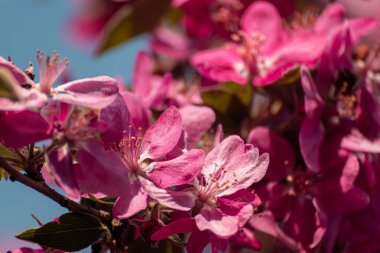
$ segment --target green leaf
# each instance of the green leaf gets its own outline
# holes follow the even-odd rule
[[[201,96],[203,101],[204,101],[204,104],[209,106],[222,113],[226,112],[230,104],[231,100],[231,95],[227,93],[226,93],[222,90],[207,90],[209,91],[202,92]]]
[[[274,85],[285,85],[294,84],[294,83],[299,81],[301,77],[300,76],[301,71],[299,70],[301,69],[297,68],[285,74],[282,78],[277,81],[276,81]]]
[[[6,181],[8,180],[10,175],[9,176],[8,172],[1,168],[0,169],[0,182],[4,177],[5,182]]]
[[[98,240],[109,230],[94,216],[82,213],[66,213],[59,217],[59,223],[55,222],[50,222],[41,227],[27,230],[16,236],[16,238],[37,243],[43,246],[66,251],[77,251],[85,248],[96,242]]]
[[[97,209],[103,210],[108,212],[112,212],[112,209],[114,204],[116,200],[115,198],[109,197],[98,199],[94,196],[92,194],[88,194],[90,198],[86,198],[82,197],[80,201],[80,203],[91,207]]]
[[[243,105],[249,105],[251,101],[253,94],[252,84],[241,85],[236,83],[230,82],[229,83],[225,83],[223,86],[225,91],[230,94],[236,96]]]
[[[1,157],[5,159],[17,159],[17,155],[11,150],[1,144],[0,145],[0,157]],[[4,178],[6,181],[9,177],[9,174],[0,166],[0,181]],[[17,169],[21,169],[19,168],[15,166]]]
[[[229,108],[234,97],[239,101],[242,105],[247,106],[251,103],[253,91],[251,84],[242,85],[231,82],[227,82],[229,83],[224,83],[213,88],[205,91],[201,94],[204,104],[209,106],[222,113],[225,113]]]
[[[95,53],[99,55],[119,45],[136,36],[151,30],[157,26],[163,16],[169,9],[171,1],[169,0],[139,0],[129,4],[127,4],[116,13],[106,25],[104,35]]]
[[[20,99],[19,98],[17,91],[18,84],[16,80],[13,76],[8,70],[4,68],[0,68],[0,97],[3,97],[11,99],[16,101]]]
[[[15,153],[11,150],[4,146],[5,145],[0,144],[0,156],[3,158],[15,158],[17,157],[16,153]]]

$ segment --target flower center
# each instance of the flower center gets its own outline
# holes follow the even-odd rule
[[[286,179],[287,181],[290,185],[289,193],[290,195],[294,195],[307,194],[310,188],[313,181],[312,176],[310,173],[305,173],[299,172],[301,173],[294,173],[290,175],[288,175]]]
[[[70,140],[89,140],[95,138],[99,132],[98,125],[97,126],[98,119],[98,115],[94,111],[90,111],[85,113],[77,108],[74,108],[70,115],[65,124],[65,137]]]
[[[237,52],[242,59],[241,66],[235,66],[241,68],[240,72],[244,71],[249,73],[250,72],[256,73],[260,75],[264,75],[267,70],[270,66],[269,58],[265,58],[261,57],[262,49],[265,42],[265,37],[262,33],[258,32],[254,32],[250,34],[243,31],[239,31],[231,36],[232,40],[237,43]]]
[[[336,110],[341,118],[355,119],[355,112],[357,104],[357,98],[355,92],[355,88],[356,80],[354,76],[349,72],[345,71],[341,71],[337,80],[335,88]]]
[[[198,193],[198,198],[201,202],[206,203],[212,206],[216,204],[216,197],[217,195],[234,186],[238,183],[237,177],[235,173],[228,173],[227,169],[222,166],[215,164],[214,171],[207,176],[202,174],[200,178],[199,182],[196,186]]]
[[[142,145],[143,135],[141,126],[136,129],[130,124],[128,131],[124,131],[124,136],[119,144],[119,152],[122,156],[124,161],[129,169],[131,174],[139,174],[142,172],[144,172],[147,165],[145,161],[140,161],[140,157],[142,153]]]

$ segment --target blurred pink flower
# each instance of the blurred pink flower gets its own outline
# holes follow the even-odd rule
[[[241,31],[234,35],[236,42],[227,43],[222,47],[215,48],[198,52],[191,59],[192,64],[204,77],[218,81],[232,81],[245,85],[253,74],[253,84],[258,86],[271,84],[282,77],[291,70],[301,65],[315,67],[325,49],[331,42],[332,37],[342,29],[351,29],[350,39],[355,42],[362,36],[367,34],[374,29],[376,22],[372,19],[366,19],[344,20],[344,8],[337,4],[329,5],[317,20],[313,26],[307,27],[297,27],[292,30],[285,28],[278,12],[273,5],[265,2],[254,2],[245,12],[240,21]]]

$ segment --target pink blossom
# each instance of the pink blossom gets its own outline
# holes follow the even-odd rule
[[[259,155],[258,149],[248,144],[245,145],[242,139],[237,136],[230,136],[224,140],[218,145],[207,155],[202,169],[199,175],[195,180],[195,194],[197,199],[195,208],[196,212],[194,218],[185,218],[175,221],[164,227],[152,235],[152,240],[160,240],[172,234],[178,233],[193,232],[189,239],[187,248],[188,252],[202,252],[203,248],[210,242],[213,248],[225,252],[227,245],[226,239],[229,239],[239,231],[253,214],[253,204],[257,202],[255,195],[245,189],[263,178],[269,163],[269,157],[267,153]]]
[[[248,141],[268,152],[272,160],[277,161],[276,166],[269,166],[267,179],[271,180],[258,188],[258,193],[265,206],[270,210],[252,217],[249,223],[253,228],[264,232],[273,236],[283,245],[291,249],[301,249],[308,250],[315,247],[321,240],[325,230],[325,214],[321,212],[317,204],[310,193],[314,175],[308,172],[303,172],[295,168],[295,154],[292,146],[283,137],[264,127],[257,127],[251,131]],[[284,228],[282,229],[275,223],[275,219],[284,219]],[[285,180],[289,182],[286,184],[281,184]],[[283,178],[279,178],[282,174]]]
[[[245,85],[253,74],[253,83],[258,86],[270,84],[281,78],[287,73],[302,64],[310,67],[314,67],[334,35],[342,29],[348,26],[351,31],[351,39],[354,43],[362,36],[372,31],[375,25],[374,19],[359,19],[346,21],[343,17],[344,9],[338,4],[330,5],[321,15],[312,28],[297,28],[289,30],[283,26],[280,15],[273,5],[265,2],[254,2],[245,12],[240,21],[241,31],[234,36],[236,42],[230,42],[221,47],[198,52],[192,57],[191,62],[200,73],[207,78],[218,81],[232,81]]]
[[[50,101],[47,105],[42,108],[41,113],[44,117],[52,126],[52,135],[51,137],[55,142],[60,144],[60,146],[48,153],[46,166],[43,168],[49,177],[54,180],[57,185],[63,189],[69,198],[76,201],[80,200],[80,190],[75,175],[75,171],[71,151],[76,146],[97,138],[100,133],[104,133],[107,129],[106,122],[98,117],[98,115],[93,111],[87,111],[71,105],[54,101]]]
[[[17,80],[18,85],[13,84],[15,90],[18,97],[15,101],[5,98],[0,98],[1,109],[6,111],[13,110],[20,110],[36,106],[40,107],[47,101],[47,97],[51,100],[68,103],[95,109],[100,109],[105,107],[112,103],[118,93],[118,87],[116,79],[106,76],[101,76],[93,78],[87,78],[74,81],[53,88],[53,85],[59,76],[64,70],[68,63],[68,59],[59,60],[59,55],[54,53],[52,57],[48,56],[44,59],[43,51],[37,51],[37,57],[39,65],[40,78],[40,82],[36,84],[29,77],[10,62],[7,63],[4,59],[0,58],[0,65],[11,72],[13,78]],[[34,68],[30,66],[30,72]]]
[[[173,5],[183,10],[185,14],[182,20],[182,25],[190,37],[201,41],[210,37],[210,33],[214,37],[227,37],[234,29],[238,25],[239,18],[242,14],[253,1],[239,0],[220,1],[214,0],[201,1],[199,0],[178,0],[173,1]],[[295,4],[293,0],[269,0],[267,1],[275,5],[283,17],[288,17],[295,11]]]
[[[287,142],[281,137],[261,127],[253,130],[250,136],[250,142],[265,147],[272,159],[283,161],[294,161],[290,163],[279,163],[277,167],[270,167],[273,171],[268,173],[275,173],[286,176],[287,184],[282,184],[282,179],[273,177],[277,181],[271,181],[259,188],[258,192],[264,203],[277,219],[284,219],[284,232],[269,230],[265,227],[261,227],[261,223],[252,223],[252,227],[270,234],[276,238],[282,243],[290,248],[299,247],[307,252],[317,246],[324,237],[330,251],[339,228],[340,220],[345,214],[364,208],[368,203],[368,195],[354,183],[358,175],[359,169],[359,162],[354,154],[339,157],[334,154],[328,154],[335,157],[335,161],[329,161],[323,163],[323,170],[317,174],[311,171],[303,171],[295,166],[293,148],[287,144],[279,144]],[[288,147],[285,153],[281,152],[283,146]],[[330,147],[327,152],[338,149]],[[266,142],[269,136],[274,136],[270,138],[271,142]],[[263,219],[264,225],[269,220]],[[258,134],[267,132],[267,134]]]
[[[42,51],[38,51],[37,58],[39,63],[40,77],[39,90],[47,95],[51,96],[53,100],[82,106],[94,109],[100,109],[105,107],[112,103],[118,93],[118,88],[117,81],[111,77],[103,76],[92,78],[87,78],[74,81],[60,85],[56,88],[52,88],[54,83],[66,67],[68,63],[68,59],[59,60],[59,54],[54,53],[51,59],[47,56],[44,64],[44,56]]]
[[[134,129],[132,126],[125,130],[122,139],[117,143],[111,144],[112,150],[105,150],[102,144],[98,142],[93,142],[79,150],[78,155],[80,166],[77,175],[80,187],[84,192],[101,193],[107,196],[119,197],[113,209],[113,215],[120,218],[127,218],[146,208],[148,199],[148,195],[161,204],[179,210],[188,210],[194,206],[194,195],[188,191],[174,191],[168,188],[186,183],[192,180],[197,174],[203,161],[204,154],[202,150],[191,150],[170,160],[164,158],[176,147],[182,135],[182,129],[181,116],[175,107],[171,107],[163,113],[159,119],[143,133],[141,128]]]
[[[158,55],[170,58],[181,61],[186,60],[190,55],[192,47],[191,42],[186,36],[175,30],[171,29],[167,27],[160,27],[155,30],[153,34],[153,38],[149,41],[149,45],[152,51]]]
[[[197,192],[198,204],[201,208],[199,212],[195,217],[197,226],[201,231],[208,230],[222,238],[228,238],[237,232],[241,223],[245,223],[246,215],[249,217],[252,213],[252,208],[248,203],[244,204],[237,202],[226,197],[247,188],[256,182],[260,181],[265,174],[267,168],[269,163],[269,157],[266,153],[259,156],[258,150],[251,145],[246,144],[237,136],[232,136],[225,139],[206,156],[205,162],[200,174],[200,178],[195,180],[195,187]],[[230,225],[226,226],[227,222]]]

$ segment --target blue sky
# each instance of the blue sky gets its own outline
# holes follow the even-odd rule
[[[70,0],[0,0],[0,56],[4,57],[11,56],[14,62],[22,69],[26,68],[30,60],[36,64],[36,50],[40,49],[50,54],[54,49],[62,56],[68,57],[70,61],[70,73],[76,78],[90,77],[100,75],[107,75],[121,77],[126,81],[130,81],[135,54],[139,49],[145,47],[144,39],[140,39],[133,41],[127,45],[117,49],[100,57],[94,57],[89,49],[77,48],[70,44],[65,29],[65,24],[72,14],[73,10]],[[26,229],[37,225],[31,216],[33,212],[42,222],[47,222],[66,211],[60,206],[38,193],[16,182],[7,182],[1,181],[0,186],[0,252],[5,252],[16,247],[30,245],[14,238],[14,236]]]

